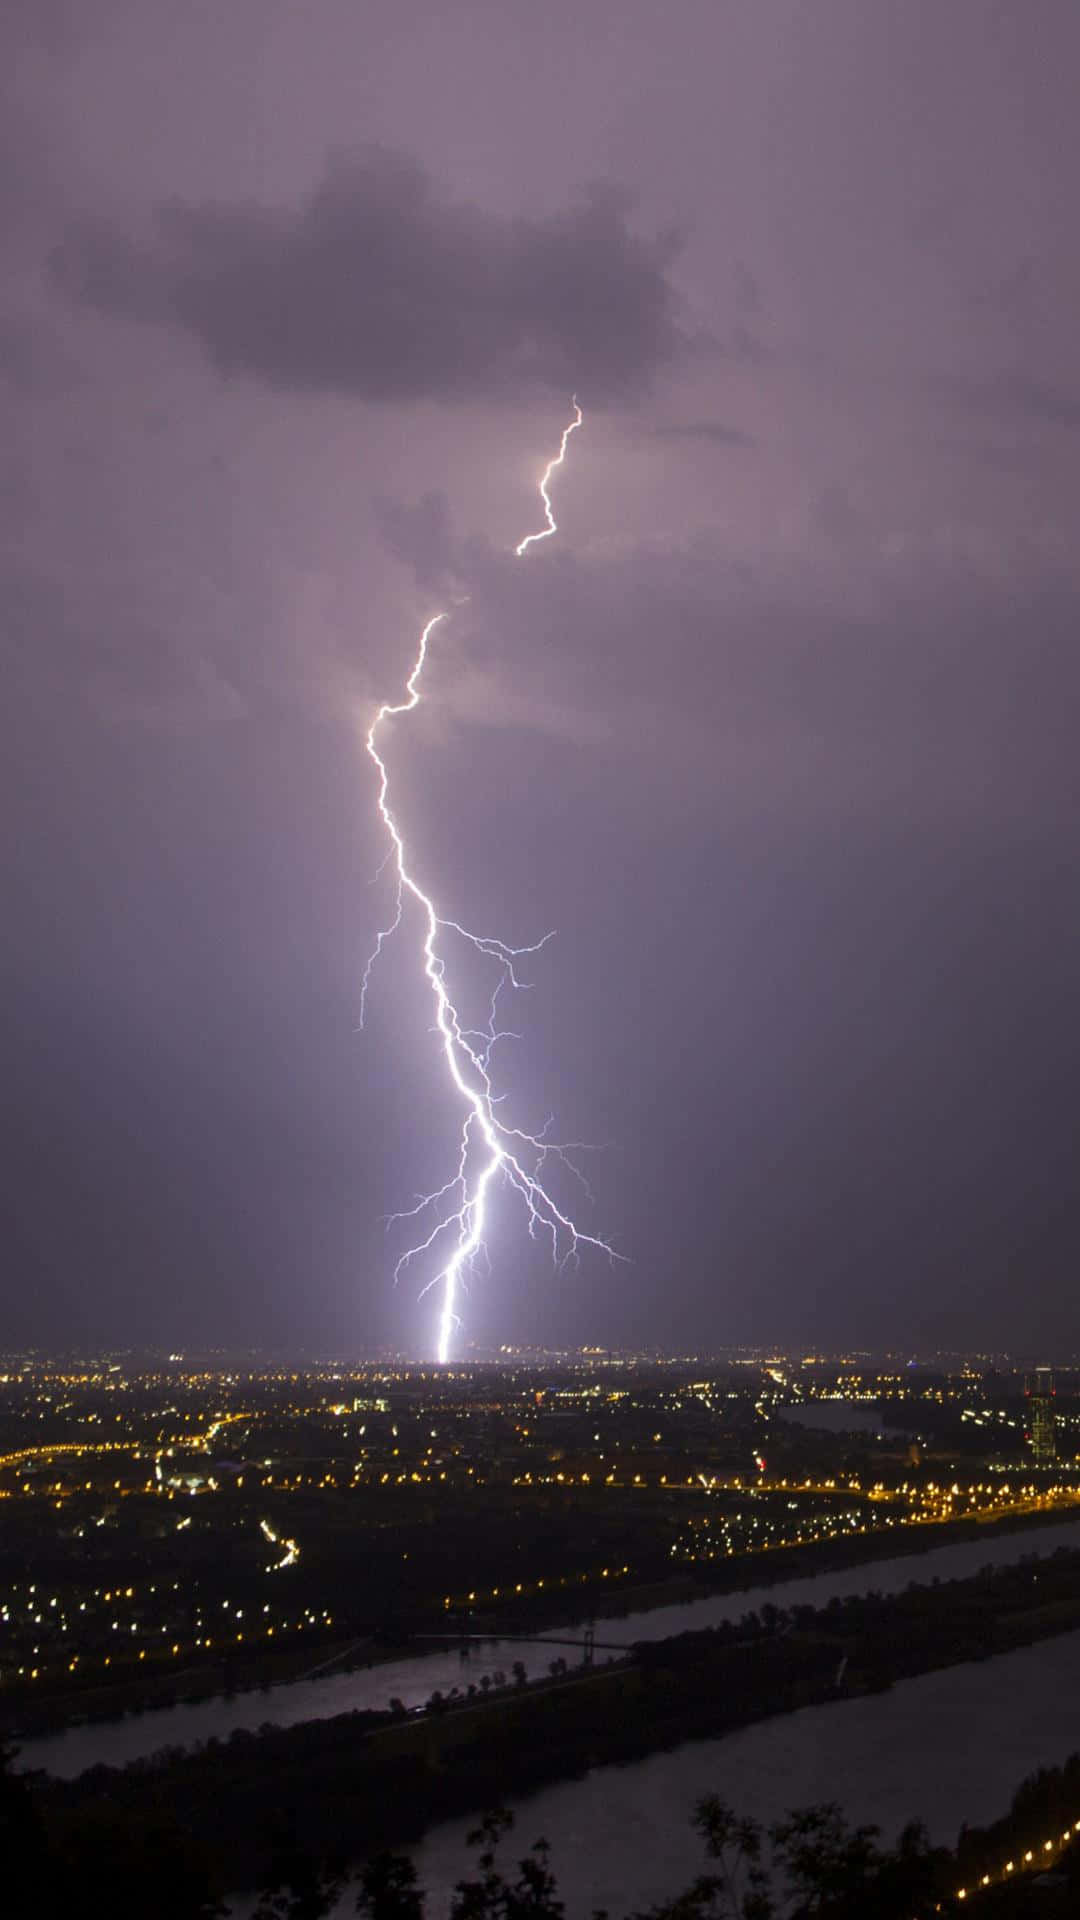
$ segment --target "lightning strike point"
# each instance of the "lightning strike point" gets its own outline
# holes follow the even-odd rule
[[[540,1177],[550,1155],[578,1174],[567,1148],[547,1138],[548,1123],[535,1135],[503,1123],[495,1112],[502,1098],[494,1092],[490,1075],[491,1052],[497,1040],[508,1036],[495,1025],[496,1006],[501,988],[523,989],[513,963],[540,950],[553,935],[525,947],[513,947],[493,936],[474,934],[457,922],[441,915],[408,866],[404,838],[389,804],[389,772],[377,742],[384,722],[410,713],[420,704],[420,685],[433,632],[450,614],[447,608],[432,615],[424,626],[401,701],[382,703],[366,734],[366,750],[378,771],[377,808],[389,842],[382,869],[393,866],[396,902],[390,923],[379,931],[362,977],[359,1021],[362,1027],[372,971],[386,944],[414,908],[420,920],[422,970],[432,992],[436,1032],[450,1082],[464,1107],[456,1170],[442,1186],[390,1220],[434,1218],[429,1232],[402,1255],[394,1270],[395,1283],[415,1258],[438,1247],[443,1265],[421,1290],[421,1297],[442,1283],[437,1352],[440,1363],[446,1363],[454,1334],[461,1323],[457,1305],[466,1276],[486,1257],[485,1234],[489,1193],[496,1175],[501,1175],[524,1203],[529,1236],[548,1235],[555,1264],[565,1266],[586,1245],[620,1259],[606,1241],[581,1231],[550,1195]],[[457,935],[498,969],[487,1028],[479,1032],[463,1025],[450,993],[440,935]],[[573,396],[574,417],[563,430],[558,451],[548,463],[538,484],[547,525],[518,543],[516,557],[557,532],[549,488],[555,472],[563,465],[570,437],[583,423],[582,409]]]

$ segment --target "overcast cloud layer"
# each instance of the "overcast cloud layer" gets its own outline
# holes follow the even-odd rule
[[[1077,801],[1080,256],[1075,246],[1080,20],[1070,0],[832,0],[589,7],[237,0],[228,8],[26,0],[0,26],[4,576],[0,592],[6,688],[0,817],[10,927],[4,963],[11,1340],[431,1347],[431,1310],[393,1287],[383,1216],[443,1176],[451,1111],[434,1071],[429,1018],[407,944],[387,958],[364,1034],[357,1032],[361,966],[387,900],[361,737],[376,701],[400,690],[420,623],[445,603],[423,709],[392,736],[394,780],[421,869],[454,916],[526,941],[555,926],[500,1062],[515,1113],[605,1145],[589,1162],[597,1225],[630,1257],[553,1278],[501,1211],[491,1277],[476,1280],[467,1329],[475,1339],[716,1346],[737,1339],[1077,1346],[1071,1277],[1080,1254]],[[514,558],[575,391],[586,415],[556,489],[559,538]]]

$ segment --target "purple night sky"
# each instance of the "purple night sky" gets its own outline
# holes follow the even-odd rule
[[[361,1034],[359,980],[388,897],[364,732],[378,699],[398,697],[422,621],[449,597],[470,596],[440,634],[422,711],[387,749],[416,862],[450,915],[520,943],[557,928],[515,1013],[526,1038],[502,1054],[513,1114],[601,1144],[581,1218],[629,1256],[553,1276],[509,1202],[467,1308],[470,1339],[707,1347],[755,1339],[1079,1347],[1080,838],[1080,247],[1079,11],[1074,0],[553,0],[228,0],[8,0],[0,26],[5,700],[2,744],[5,1341],[432,1348],[435,1309],[408,1279],[395,1291],[383,1216],[444,1177],[455,1112],[440,1078],[413,943],[387,953]],[[558,540],[515,562],[575,389],[586,414],[557,485]]]

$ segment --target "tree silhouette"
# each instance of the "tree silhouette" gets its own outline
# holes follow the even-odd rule
[[[2,1864],[4,1901],[8,1912],[14,1913],[50,1911],[54,1896],[52,1887],[53,1875],[44,1828],[28,1781],[14,1772],[15,1749],[0,1746],[0,1860]]]
[[[499,1870],[496,1855],[501,1841],[514,1825],[513,1815],[504,1809],[496,1809],[485,1815],[479,1827],[468,1835],[467,1844],[477,1849],[477,1878],[460,1880],[456,1887],[449,1920],[563,1920],[565,1909],[549,1866],[549,1844],[540,1838],[518,1864],[517,1877],[510,1882]]]
[[[676,1898],[650,1910],[647,1916],[637,1916],[637,1920],[771,1920],[776,1912],[767,1875],[760,1864],[764,1837],[758,1822],[737,1816],[729,1805],[712,1794],[697,1801],[691,1821],[704,1840],[706,1853],[715,1870],[699,1876]]]
[[[343,1866],[323,1863],[307,1848],[288,1838],[278,1843],[267,1884],[260,1897],[252,1920],[326,1920],[344,1891],[349,1876]]]
[[[387,1852],[370,1861],[361,1872],[356,1911],[371,1920],[424,1920],[425,1894],[418,1884],[415,1866],[407,1857]]]

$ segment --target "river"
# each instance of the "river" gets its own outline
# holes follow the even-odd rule
[[[27,1740],[21,1746],[18,1764],[70,1778],[93,1764],[123,1765],[167,1746],[190,1746],[241,1728],[254,1729],[268,1723],[283,1726],[360,1709],[385,1708],[395,1696],[409,1706],[421,1704],[437,1689],[444,1693],[499,1670],[509,1673],[514,1660],[521,1659],[530,1677],[543,1675],[560,1651],[573,1663],[574,1648],[559,1646],[560,1632],[571,1638],[575,1629],[554,1629],[536,1642],[492,1641],[475,1646],[466,1662],[455,1648],[386,1662],[356,1670],[124,1717]],[[826,1605],[830,1599],[872,1591],[895,1593],[912,1583],[965,1577],[988,1565],[1007,1565],[1022,1558],[1080,1546],[1080,1519],[1031,1530],[953,1544],[911,1555],[597,1621],[597,1641],[626,1645],[721,1623],[762,1606]],[[1079,1719],[1073,1745],[1080,1745]]]
[[[1005,1811],[1020,1780],[1040,1766],[1058,1764],[1080,1746],[1080,1633],[1073,1633],[984,1662],[962,1665],[900,1683],[886,1692],[812,1708],[764,1721],[718,1739],[691,1742],[625,1766],[607,1766],[541,1791],[515,1806],[514,1860],[540,1835],[552,1844],[552,1864],[572,1920],[606,1908],[615,1918],[675,1895],[705,1866],[688,1818],[697,1797],[714,1791],[742,1812],[769,1824],[797,1806],[835,1799],[853,1821],[877,1823],[890,1843],[909,1818],[920,1817],[937,1843],[954,1844],[962,1824],[984,1825]],[[455,1882],[468,1869],[464,1819],[432,1829],[414,1853],[422,1885],[430,1891],[429,1920],[442,1920]],[[353,1910],[354,1895],[337,1909],[342,1916]]]

